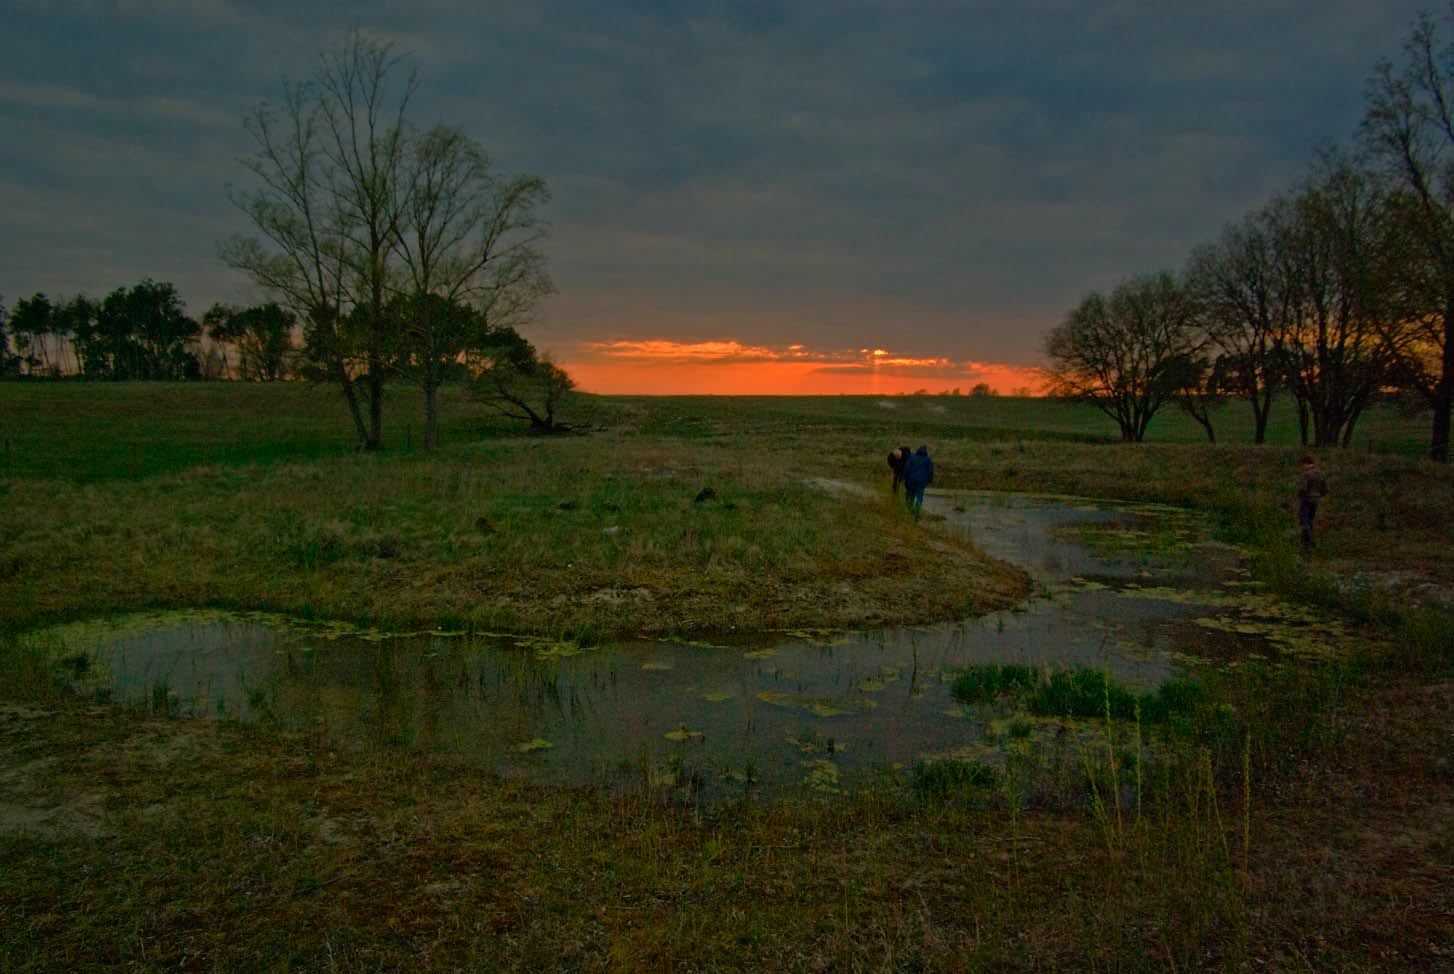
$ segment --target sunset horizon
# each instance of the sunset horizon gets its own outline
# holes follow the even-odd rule
[[[556,360],[573,378],[579,391],[603,395],[849,395],[884,396],[956,394],[1043,395],[1043,379],[1038,366],[907,356],[882,347],[841,350],[812,349],[797,343],[784,346],[750,345],[733,340],[692,342],[653,339],[642,341],[581,342],[557,350]]]

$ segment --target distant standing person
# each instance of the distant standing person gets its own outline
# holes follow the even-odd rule
[[[927,446],[922,445],[905,461],[903,475],[906,505],[917,518],[921,511],[925,489],[933,481],[933,460],[928,456]]]
[[[1297,489],[1299,525],[1302,545],[1307,548],[1314,547],[1313,527],[1319,502],[1328,494],[1328,485],[1324,475],[1317,465],[1313,455],[1304,455],[1301,461],[1301,470]]]
[[[887,461],[893,475],[891,491],[896,494],[904,477],[904,468],[911,454],[908,446],[902,446],[889,451]]]

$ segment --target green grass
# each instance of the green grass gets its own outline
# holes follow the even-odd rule
[[[1191,677],[1177,677],[1146,693],[1138,693],[1098,669],[1044,669],[1015,664],[986,664],[971,667],[958,675],[950,687],[955,698],[966,704],[982,703],[1004,698],[1015,700],[1030,714],[1041,717],[1103,718],[1159,724],[1190,712],[1206,698],[1205,689]]]
[[[1015,692],[1028,691],[1038,684],[1042,678],[1042,672],[1034,667],[1012,664],[973,666],[957,677],[952,686],[952,692],[956,698],[965,703],[976,703],[990,700]]]
[[[296,383],[150,383],[0,382],[0,476],[59,478],[81,482],[144,477],[209,465],[229,466],[319,459],[350,454],[358,448],[341,399],[333,387]],[[567,406],[567,419],[584,428],[629,429],[634,436],[737,441],[783,437],[827,454],[846,437],[866,437],[886,449],[901,442],[1038,442],[1109,443],[1115,440],[1115,424],[1090,407],[1044,399],[937,396],[851,397],[580,397]],[[1428,444],[1427,418],[1382,405],[1370,411],[1354,440],[1354,452],[1422,456]],[[476,407],[449,387],[442,397],[441,439],[445,445],[522,435],[520,426]],[[388,390],[384,450],[408,454],[420,448],[420,406],[414,390],[401,384]],[[1201,445],[1205,438],[1193,420],[1169,410],[1152,423],[1148,443]],[[1219,442],[1232,446],[1250,443],[1250,409],[1231,402],[1218,410]],[[1299,440],[1294,411],[1285,402],[1274,410],[1268,444],[1295,448]]]

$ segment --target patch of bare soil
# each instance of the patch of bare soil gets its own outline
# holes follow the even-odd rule
[[[1376,569],[1336,563],[1329,566],[1342,585],[1351,590],[1371,590],[1405,607],[1419,607],[1447,610],[1454,609],[1454,582],[1436,577],[1424,569],[1406,567]]]
[[[805,478],[804,483],[813,488],[833,496],[844,497],[858,497],[865,498],[874,496],[874,490],[864,485],[847,481],[821,477]]]
[[[0,704],[0,833],[26,832],[52,838],[63,834],[100,835],[104,830],[104,810],[116,790],[108,780],[107,769],[132,766],[146,773],[170,774],[195,762],[206,746],[197,734],[207,729],[206,723],[190,721],[148,725],[145,734],[129,734],[118,740],[67,741],[58,739],[46,725],[65,720],[64,716],[35,705]]]

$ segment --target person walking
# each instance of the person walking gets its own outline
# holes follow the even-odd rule
[[[904,474],[904,468],[911,454],[908,446],[902,446],[889,451],[887,461],[893,475],[893,479],[890,492],[897,494],[899,487],[903,480]]]
[[[1328,485],[1324,475],[1317,465],[1314,456],[1304,455],[1302,459],[1297,491],[1298,507],[1298,516],[1302,546],[1308,549],[1314,546],[1313,526],[1319,503],[1328,493]]]
[[[922,445],[905,461],[903,476],[906,505],[917,518],[921,512],[925,489],[933,480],[933,462],[928,453],[927,446]]]

